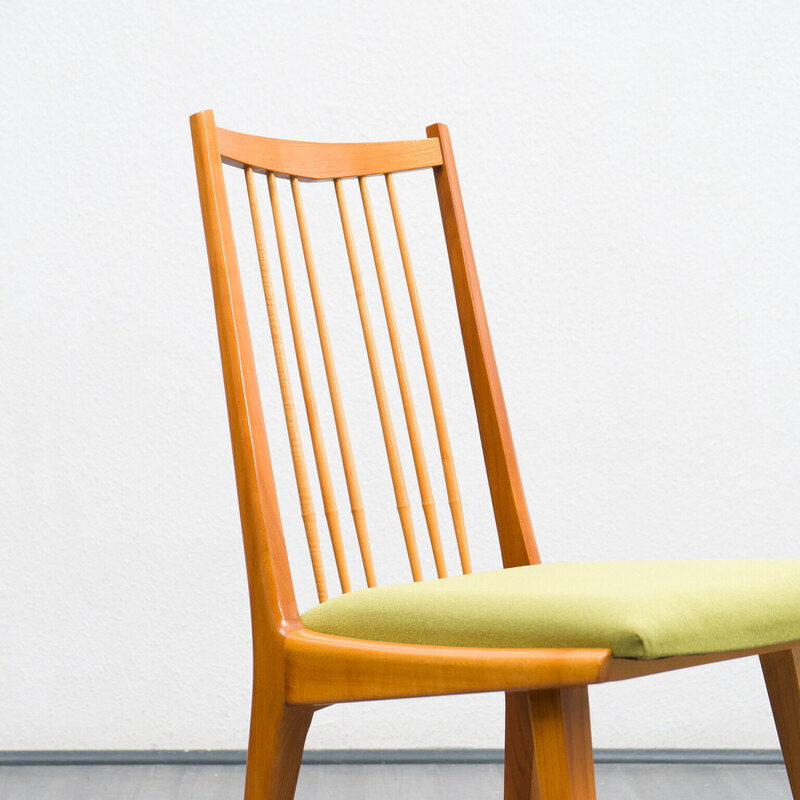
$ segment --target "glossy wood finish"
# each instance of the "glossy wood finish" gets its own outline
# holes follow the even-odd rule
[[[327,589],[319,543],[315,512],[295,407],[273,285],[267,257],[260,212],[252,169],[246,168],[245,173],[248,196],[259,264],[280,389],[301,509],[301,513],[310,554],[318,596],[321,603],[327,598]]]
[[[262,686],[257,680],[254,684],[245,786],[245,800],[293,800],[305,741],[314,711],[310,706],[285,706],[280,692],[273,692],[269,686]]]
[[[540,563],[539,557],[520,476],[476,270],[448,129],[445,125],[437,124],[426,128],[428,136],[438,138],[442,155],[442,166],[434,168],[434,172],[464,347],[471,383],[487,475],[499,537],[504,567],[511,567]]]
[[[427,467],[412,394],[401,343],[400,333],[396,319],[378,233],[366,178],[359,177],[359,184],[368,231],[391,347],[414,464],[421,498],[421,502],[433,553],[438,577],[447,577],[433,493]]]
[[[369,364],[391,476],[394,493],[412,575],[414,581],[423,580],[407,489],[393,425],[376,343],[351,226],[348,208],[341,181],[335,178],[334,185],[351,273]]]
[[[341,586],[343,592],[350,592],[350,582],[333,488],[310,373],[293,279],[276,180],[274,173],[268,171],[267,178],[274,224],[295,352],[315,459],[323,500],[324,509]]]
[[[800,798],[800,645],[790,649],[762,654],[760,660],[789,781],[794,798]]]
[[[584,685],[603,680],[611,656],[608,650],[507,649],[442,647],[369,641],[323,634],[300,628],[289,634],[286,640],[286,698],[289,703],[324,703],[507,690],[520,690],[537,687]]]
[[[207,111],[190,118],[201,206],[211,273],[245,551],[253,631],[254,685],[246,790],[248,800],[290,798],[305,730],[313,709],[286,710],[284,695],[283,651],[285,634],[301,625],[297,611],[279,513],[237,261],[213,115]]]
[[[448,497],[463,574],[468,574],[472,571],[462,506],[450,441],[430,344],[422,312],[422,308],[402,218],[393,175],[389,172],[385,177],[389,200],[413,315],[430,398]]]
[[[523,692],[511,692],[506,694],[505,800],[596,800],[587,686],[578,686]]]
[[[207,110],[190,118],[199,191],[211,276],[242,526],[255,646],[267,657],[269,644],[278,643],[277,657],[280,661],[284,634],[301,625],[291,579],[263,416],[247,319],[213,114]]]
[[[223,162],[232,166],[243,167],[247,165],[260,172],[272,171],[282,176],[292,176],[308,180],[341,178],[418,169],[435,166],[442,163],[438,143],[430,138],[410,141],[370,143],[316,143],[282,140],[243,134],[219,128],[217,138]]]
[[[540,797],[533,742],[533,728],[531,722],[528,692],[515,691],[505,693],[505,737],[504,760],[504,800],[533,800]]]
[[[368,587],[376,586],[376,579],[363,504],[335,364],[310,238],[298,178],[292,178],[291,183],[295,208],[315,317],[332,407],[351,510]]]
[[[423,646],[349,639],[307,631],[299,618],[286,553],[222,171],[222,161],[245,166],[256,231],[261,225],[252,184],[254,171],[267,170],[282,268],[289,269],[274,178],[288,169],[344,464],[351,456],[342,407],[336,410],[338,385],[300,192],[299,178],[333,177],[365,339],[370,351],[370,326],[341,178],[433,165],[461,329],[504,564],[511,567],[540,561],[523,492],[476,272],[447,128],[441,124],[428,127],[429,144],[299,145],[217,131],[211,111],[190,118],[218,329],[247,568],[253,631],[253,703],[245,796],[251,800],[292,798],[306,731],[316,708],[335,702],[485,691],[506,691],[507,710],[506,798],[584,800],[594,797],[587,691],[589,684],[644,675],[759,653],[796,800],[800,800],[800,642],[752,650],[645,661],[613,658],[608,650],[517,650]],[[391,176],[386,177],[404,268],[410,263]],[[363,527],[363,514],[355,471],[346,472],[354,520]],[[368,581],[375,585],[365,528],[358,534]],[[382,379],[376,353],[370,364],[380,408]],[[395,485],[402,520],[408,497]],[[265,251],[258,258],[270,282]],[[419,565],[410,557],[414,579],[420,578]],[[416,325],[423,349],[424,325]],[[258,250],[263,250],[263,236],[256,232]],[[368,193],[362,193],[369,224]],[[299,161],[308,156],[310,166],[306,170]],[[295,406],[287,392],[285,405]],[[451,459],[443,448],[443,463]]]

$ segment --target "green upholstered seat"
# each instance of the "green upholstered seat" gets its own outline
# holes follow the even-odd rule
[[[520,648],[608,648],[618,657],[645,659],[736,650],[800,640],[800,559],[563,563],[536,565],[414,583],[365,589],[330,599],[301,615],[305,626],[314,631],[371,640],[437,645]]]

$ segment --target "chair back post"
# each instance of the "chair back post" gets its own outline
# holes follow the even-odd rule
[[[485,464],[504,566],[510,567],[541,563],[532,527],[519,471],[475,265],[448,129],[444,124],[434,124],[425,129],[429,138],[438,138],[441,150],[442,164],[433,168],[449,259],[464,348],[467,361]]]
[[[213,112],[205,111],[193,115],[190,119],[200,198],[213,290],[245,551],[255,647],[301,626],[292,583],[280,516],[250,337]]]

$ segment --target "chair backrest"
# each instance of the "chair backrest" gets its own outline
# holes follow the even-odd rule
[[[243,170],[299,501],[319,599],[326,600],[331,586],[320,551],[320,533],[301,430],[301,414],[291,388],[288,340],[283,333],[263,227],[256,183],[265,175],[297,369],[323,507],[341,591],[350,591],[352,565],[348,565],[325,439],[319,417],[319,391],[313,386],[277,182],[289,180],[322,359],[339,451],[366,584],[377,584],[357,470],[301,190],[303,181],[329,181],[333,185],[401,529],[413,580],[423,579],[409,498],[352,228],[343,179],[357,179],[366,224],[427,533],[438,577],[447,576],[442,538],[391,292],[366,176],[383,175],[426,382],[461,571],[472,571],[452,450],[394,179],[395,172],[433,168],[481,442],[505,567],[538,562],[538,555],[524,498],[475,269],[447,128],[440,124],[428,127],[426,140],[361,144],[316,144],[250,136],[216,128],[212,111],[192,115],[191,122],[200,197],[210,262],[254,618],[263,610],[278,629],[299,625],[265,429],[222,168],[223,163]]]

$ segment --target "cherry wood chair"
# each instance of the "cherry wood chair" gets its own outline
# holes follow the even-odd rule
[[[506,692],[505,800],[575,800],[595,797],[587,686],[754,654],[759,654],[794,798],[800,797],[800,560],[540,564],[517,464],[479,286],[447,127],[431,125],[424,140],[363,144],[315,144],[249,136],[217,128],[211,110],[191,116],[191,129],[216,313],[247,567],[253,633],[254,677],[245,795],[250,800],[293,798],[306,733],[316,709],[339,702],[493,691]],[[473,574],[448,430],[393,174],[431,168],[435,180],[467,365],[504,569]],[[332,182],[344,240],[412,583],[378,587],[359,480],[301,189],[308,180]],[[222,165],[241,169],[250,210],[299,499],[320,604],[300,616],[292,582],[259,391]],[[448,578],[441,524],[437,514],[367,177],[385,182],[429,396],[461,575]],[[289,180],[330,402],[366,588],[353,592],[339,513],[299,311],[277,184]],[[413,517],[343,183],[348,178],[358,182],[422,507],[438,578],[424,581]],[[289,361],[292,348],[301,384],[306,421],[341,593],[330,600],[298,408],[293,400]],[[270,201],[293,347],[283,338],[256,187],[265,177]]]

